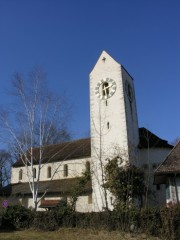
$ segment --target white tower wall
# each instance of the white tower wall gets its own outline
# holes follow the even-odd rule
[[[93,175],[92,174],[93,192],[93,201],[94,211],[101,211],[107,207],[111,210],[113,208],[112,204],[113,196],[101,186],[105,183],[104,175],[104,167],[106,163],[114,157],[120,155],[125,161],[130,162],[134,158],[139,140],[138,133],[138,127],[137,116],[134,92],[133,80],[123,67],[104,51],[103,51],[100,57],[90,75],[90,107],[91,129],[91,151]],[[100,80],[112,79],[116,84],[116,91],[111,97],[104,100],[100,99],[97,95],[97,86],[99,86],[100,95],[102,90],[101,91]],[[133,99],[130,100],[128,96],[128,83],[131,87],[131,91],[134,93],[130,93]]]

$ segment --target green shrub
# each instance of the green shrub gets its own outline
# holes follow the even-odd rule
[[[162,235],[167,237],[168,239],[179,240],[180,238],[180,205],[178,205],[171,208],[164,208],[160,210],[160,215],[162,223]]]
[[[160,216],[160,212],[159,209],[155,208],[147,208],[149,209],[143,208],[145,209],[141,209],[140,214],[140,224],[139,226],[142,232],[144,232],[154,236],[158,236],[161,232],[162,224]]]
[[[99,230],[103,230],[103,229],[111,231],[114,230],[122,230],[127,232],[131,231],[136,232],[141,232],[160,237],[163,239],[176,240],[180,240],[180,206],[175,206],[169,209],[164,207],[160,209],[153,208],[145,209],[130,208],[126,209],[124,208],[120,208],[115,211],[94,212],[88,213],[78,213],[73,211],[67,204],[68,203],[64,203],[49,211],[39,212],[35,212],[25,208],[21,206],[15,206],[7,208],[3,215],[2,223],[2,227],[5,228],[10,227],[14,229],[21,228],[25,228],[32,227],[36,229],[39,229],[48,231],[52,231],[56,230],[60,227],[66,227],[89,228]]]
[[[4,213],[2,217],[2,228],[6,229],[7,228],[17,229],[18,228],[28,228],[30,225],[32,221],[33,217],[33,213],[31,210],[27,209],[20,205],[16,205],[14,206],[9,206]]]
[[[76,213],[73,213],[71,207],[70,208],[64,200],[64,202],[62,201],[57,207],[51,210],[44,212],[46,211],[40,212],[36,212],[34,218],[32,225],[33,228],[38,229],[44,230],[53,231],[63,226],[64,227],[73,227],[74,225],[74,214]]]
[[[53,231],[58,229],[58,223],[56,219],[56,213],[53,211],[49,211],[47,212],[36,212],[31,226],[32,227],[39,230]]]

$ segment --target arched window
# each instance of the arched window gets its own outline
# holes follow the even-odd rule
[[[47,170],[47,178],[51,178],[51,167],[49,166]]]
[[[22,176],[23,172],[21,168],[19,171],[19,181],[23,180],[22,179]]]
[[[86,166],[86,171],[89,172],[90,172],[90,162],[88,161],[87,160],[86,164],[85,168]]]
[[[68,175],[68,165],[66,163],[64,166],[64,177],[67,177]]]
[[[33,177],[36,178],[36,168],[34,168],[33,171]]]

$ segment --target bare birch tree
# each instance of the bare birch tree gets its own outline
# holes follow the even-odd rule
[[[0,150],[0,188],[1,188],[6,185],[10,183],[10,170],[12,163],[10,154],[6,151],[4,150]]]
[[[11,151],[14,151],[15,155],[22,163],[25,167],[30,189],[32,194],[34,208],[36,211],[38,202],[39,202],[38,197],[39,183],[43,166],[43,152],[47,144],[58,143],[68,139],[69,141],[70,135],[67,129],[67,125],[70,109],[65,101],[62,97],[60,99],[55,97],[55,95],[50,93],[50,91],[46,88],[44,80],[45,77],[43,71],[36,69],[30,73],[28,81],[25,81],[24,77],[18,73],[14,75],[12,83],[13,83],[13,98],[15,104],[13,110],[9,111],[5,110],[1,111],[0,117],[2,129],[1,136],[3,136],[5,141],[11,146]],[[38,154],[38,158],[37,176],[34,176],[34,170],[35,160]],[[36,157],[34,149],[36,146]]]

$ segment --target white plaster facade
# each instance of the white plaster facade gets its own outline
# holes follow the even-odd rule
[[[103,51],[100,57],[90,75],[90,109],[91,131],[91,152],[93,173],[92,177],[93,185],[93,203],[94,211],[101,211],[105,208],[113,208],[111,203],[112,195],[101,186],[104,184],[104,167],[108,159],[111,159],[119,154],[119,152],[123,152],[124,161],[131,162],[135,157],[135,152],[139,143],[138,126],[133,80],[132,78],[123,67],[104,51]],[[116,85],[116,91],[112,96],[103,99],[95,93],[103,91],[103,83],[99,86],[101,82],[106,81],[106,79],[110,79],[114,81]],[[126,86],[127,82],[131,87],[133,94],[131,101],[128,98],[126,90]]]
[[[47,181],[52,179],[48,177],[48,168],[51,167],[51,172],[52,176],[54,174],[54,176],[52,181],[58,179],[70,179],[82,176],[82,173],[85,172],[86,168],[86,164],[87,162],[91,162],[91,158],[81,158],[83,159],[68,160],[64,161],[54,162],[42,165],[41,175],[40,177],[40,181]],[[28,176],[28,175],[26,167],[14,167],[11,171],[11,184],[24,183],[29,182],[29,178],[31,182],[32,180],[31,176]],[[80,212],[87,212],[92,211],[92,204],[91,197],[92,199],[92,195],[91,193],[83,196],[79,196],[76,205],[76,210]],[[28,208],[33,207],[33,200],[31,196],[26,196],[20,197],[19,196],[17,200],[14,196],[9,198],[10,205],[11,204],[21,204],[26,207]],[[60,196],[49,195],[49,193],[47,197],[46,194],[43,200],[60,200],[63,198],[59,195]],[[68,166],[68,175],[64,177],[64,165]],[[38,165],[34,165],[34,168],[36,168],[36,176],[38,173]],[[19,180],[19,172],[22,171],[22,178],[23,179]],[[38,204],[38,210],[44,210],[39,208],[41,201]],[[38,201],[40,198],[39,196]]]
[[[44,164],[42,164],[42,168],[40,177],[40,181],[46,181],[51,179],[48,176],[48,168],[51,167],[51,175],[55,174],[54,175],[53,180],[58,179],[63,179],[74,178],[82,175],[86,168],[86,162],[91,162],[91,158],[85,158],[81,159],[70,160],[55,162]],[[17,167],[11,169],[11,184],[20,182],[18,181],[24,182],[28,182],[29,178],[31,182],[31,176],[28,176],[28,173],[26,167]],[[64,165],[67,165],[68,167],[68,176],[64,176]],[[22,171],[22,178],[20,181],[19,177],[19,173],[21,169]],[[34,168],[36,168],[36,176],[38,173],[38,165],[34,165]]]

